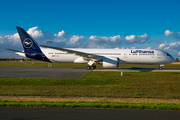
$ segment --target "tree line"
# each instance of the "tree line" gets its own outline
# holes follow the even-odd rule
[[[38,61],[34,59],[29,59],[19,58],[0,58],[0,61]]]

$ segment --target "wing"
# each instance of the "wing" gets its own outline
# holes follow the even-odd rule
[[[93,60],[91,59],[95,60],[99,60],[103,57],[101,56],[92,54],[83,52],[77,51],[72,50],[63,48],[52,47],[43,45],[40,45],[40,46],[49,48],[61,51],[65,52],[70,53],[81,56],[82,57],[87,60]]]

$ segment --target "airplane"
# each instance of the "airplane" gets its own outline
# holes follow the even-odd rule
[[[8,50],[16,52],[15,54],[25,57],[47,62],[56,63],[82,63],[87,64],[89,65],[85,68],[88,70],[92,70],[96,69],[95,63],[96,64],[102,64],[102,67],[107,68],[115,68],[119,67],[119,64],[159,64],[159,69],[162,69],[162,66],[164,66],[164,64],[168,64],[174,62],[175,60],[169,53],[162,51],[158,50],[146,49],[92,49],[72,48],[61,48],[42,45],[40,45],[21,27],[16,26],[18,27],[16,27],[20,37],[24,50],[24,51],[13,50],[11,49],[6,49]]]

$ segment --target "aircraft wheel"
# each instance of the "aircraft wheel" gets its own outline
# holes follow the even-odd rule
[[[88,66],[86,68],[87,70],[91,70],[89,69],[92,67]]]
[[[162,67],[159,67],[159,70],[162,70]]]
[[[89,67],[92,69],[90,70],[94,70],[94,66]]]
[[[96,69],[96,66],[94,64],[93,68]]]

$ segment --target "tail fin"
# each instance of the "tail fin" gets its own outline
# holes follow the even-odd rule
[[[20,37],[22,44],[24,48],[24,52],[21,53],[24,53],[26,57],[39,60],[44,61],[50,62],[50,60],[44,55],[39,46],[37,42],[27,33],[24,29],[20,27],[16,27]],[[16,50],[12,50],[10,51],[14,51]]]
[[[16,27],[20,37],[22,44],[24,48],[24,51],[26,51],[40,49],[38,43],[27,33],[24,29],[20,27]]]

